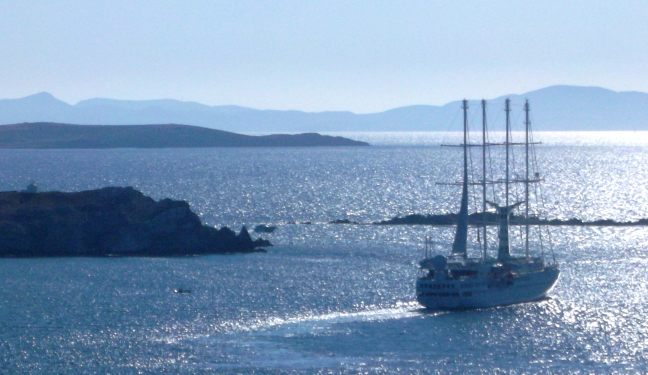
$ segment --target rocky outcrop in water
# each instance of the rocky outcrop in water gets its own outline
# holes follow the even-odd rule
[[[260,239],[254,241],[244,227],[238,235],[227,227],[219,229],[203,225],[197,215],[191,211],[187,202],[168,199],[156,201],[131,188],[111,187],[72,193],[56,192],[29,193],[25,192],[0,192],[0,257],[107,256],[179,256],[258,252],[263,247],[271,246],[270,242]]]
[[[509,221],[510,225],[526,225],[524,224],[537,225],[566,226],[619,226],[648,225],[648,219],[641,219],[635,222],[619,222],[608,219],[604,219],[592,221],[584,221],[574,218],[562,220],[558,219],[547,220],[532,216],[526,219],[522,216],[512,214]],[[428,215],[414,214],[402,217],[398,217],[378,222],[371,223],[374,225],[430,225],[435,226],[456,225],[458,214],[452,214]],[[495,213],[487,212],[485,214],[479,213],[473,213],[469,215],[468,223],[471,225],[482,225],[485,219],[486,225],[499,225],[499,218]],[[334,224],[340,222],[330,222]]]

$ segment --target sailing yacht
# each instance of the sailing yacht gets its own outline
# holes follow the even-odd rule
[[[420,269],[416,284],[416,296],[419,303],[429,309],[459,309],[492,307],[534,301],[544,299],[557,282],[560,272],[554,258],[552,263],[545,262],[544,256],[529,256],[529,185],[540,182],[539,174],[535,173],[530,178],[529,158],[530,148],[534,143],[530,139],[529,104],[527,100],[524,107],[525,114],[526,138],[524,143],[515,143],[511,142],[510,119],[510,102],[508,98],[505,103],[506,121],[506,140],[502,143],[488,143],[486,136],[486,102],[482,100],[483,135],[481,144],[469,144],[467,118],[468,101],[463,101],[464,128],[463,143],[455,146],[463,148],[463,176],[461,182],[445,185],[461,185],[462,192],[456,230],[450,255],[428,256],[426,242],[426,256],[420,263]],[[482,195],[482,222],[478,227],[481,240],[481,256],[470,258],[468,254],[468,240],[469,218],[468,209],[469,185],[481,185]],[[511,255],[509,229],[509,222],[512,213],[521,206],[525,207],[523,239],[526,254],[522,256]],[[505,178],[494,181],[487,181],[487,147],[503,146],[505,150]],[[525,177],[516,176],[511,180],[510,155],[512,146],[524,146],[526,166]],[[469,147],[482,147],[482,181],[469,182]],[[496,224],[498,228],[497,236],[498,242],[496,257],[489,256],[487,248],[488,224]],[[525,188],[525,200],[510,203],[510,185],[522,183]],[[504,194],[494,194],[492,200],[487,200],[487,185],[504,185]],[[487,223],[487,205],[496,211],[497,223]],[[499,198],[500,202],[493,202]]]

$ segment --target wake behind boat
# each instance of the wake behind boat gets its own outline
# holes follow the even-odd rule
[[[510,101],[506,99],[506,140],[500,144],[487,142],[486,117],[486,102],[482,100],[482,144],[468,144],[467,101],[463,100],[464,130],[463,144],[457,146],[463,148],[463,180],[459,183],[444,184],[462,186],[462,194],[455,235],[450,255],[428,256],[426,242],[426,256],[420,263],[420,273],[416,283],[416,295],[419,303],[429,309],[453,309],[489,307],[534,301],[545,298],[557,281],[560,273],[555,259],[548,265],[544,259],[544,251],[538,256],[529,256],[529,249],[531,233],[528,222],[530,215],[530,184],[540,183],[539,173],[530,171],[530,148],[535,144],[530,138],[529,103],[525,102],[525,143],[515,143],[511,142],[510,117]],[[478,234],[481,256],[470,258],[468,254],[468,210],[469,186],[481,186],[482,215],[484,219]],[[509,218],[511,213],[524,204],[526,223],[523,233],[525,256],[511,256],[509,229]],[[503,146],[505,150],[504,179],[487,179],[487,150],[494,146]],[[493,258],[488,253],[488,224],[486,218],[487,204],[497,212],[498,240],[497,257]],[[511,146],[525,146],[525,176],[511,179]],[[480,147],[482,152],[481,181],[469,182],[469,151],[470,147]],[[509,202],[511,184],[524,184],[524,199],[513,203]],[[504,185],[504,191],[496,192],[494,187]],[[490,201],[487,197],[488,187],[492,187]],[[538,229],[538,236],[542,241],[542,235]]]

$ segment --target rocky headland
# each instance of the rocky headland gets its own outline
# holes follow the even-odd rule
[[[184,256],[237,253],[263,252],[263,247],[272,246],[268,241],[261,239],[253,240],[245,228],[238,234],[226,227],[219,229],[203,225],[197,215],[191,211],[187,202],[168,199],[157,201],[130,187],[110,187],[101,189],[70,193],[62,192],[0,192],[0,257],[51,257],[74,256],[96,257],[111,256]]]

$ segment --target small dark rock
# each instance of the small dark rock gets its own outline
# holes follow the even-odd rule
[[[350,219],[337,219],[339,220],[332,221],[328,224],[359,224],[358,222],[349,220]]]
[[[271,233],[278,227],[274,226],[268,226],[264,224],[261,224],[254,227],[254,232],[261,233]]]

